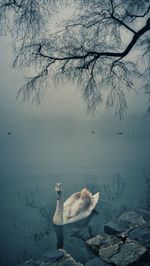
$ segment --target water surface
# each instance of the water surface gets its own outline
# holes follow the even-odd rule
[[[0,233],[1,237],[0,242],[0,265],[14,265],[30,258],[38,258],[40,254],[50,249],[56,248],[57,242],[55,230],[52,221],[52,217],[55,209],[56,199],[54,189],[56,181],[63,183],[63,196],[65,200],[72,192],[79,191],[82,187],[87,186],[94,192],[100,191],[101,195],[100,201],[97,207],[98,214],[91,218],[90,224],[93,235],[102,231],[104,222],[113,218],[126,209],[135,209],[138,207],[149,207],[150,200],[148,195],[150,186],[150,165],[149,161],[150,155],[150,146],[149,132],[145,133],[139,128],[135,129],[131,127],[125,128],[122,135],[117,134],[118,127],[114,126],[106,127],[103,125],[89,121],[81,121],[74,119],[67,118],[63,119],[58,119],[48,122],[30,121],[24,124],[16,124],[8,130],[8,126],[4,125],[1,129],[0,136],[1,153],[0,166],[0,199],[1,203],[0,208]],[[78,260],[84,262],[93,256],[88,252],[88,257],[83,241],[78,238],[78,234],[74,233],[84,229],[73,226],[64,229],[64,244],[66,249]],[[7,134],[10,129],[12,134]]]

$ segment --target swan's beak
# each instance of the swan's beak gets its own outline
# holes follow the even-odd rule
[[[61,183],[57,183],[55,187],[56,194],[57,193],[61,193],[62,191],[62,184]]]

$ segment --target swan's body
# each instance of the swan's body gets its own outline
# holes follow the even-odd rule
[[[59,182],[56,186],[57,201],[56,210],[53,219],[54,224],[59,225],[61,225],[79,221],[80,220],[89,216],[96,206],[98,202],[99,198],[99,192],[98,192],[94,195],[91,193],[85,188],[80,191],[73,194],[63,203],[62,196],[62,190],[61,185]]]

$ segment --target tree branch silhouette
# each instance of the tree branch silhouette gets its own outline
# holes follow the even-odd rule
[[[60,28],[60,30],[53,33],[50,32],[50,18],[58,11],[58,3],[63,6],[63,1],[57,0],[49,1],[51,0],[0,0],[0,18],[2,31],[11,31],[16,55],[13,66],[27,70],[28,76],[26,83],[19,89],[18,96],[23,95],[24,100],[32,98],[33,101],[40,102],[40,96],[44,87],[48,80],[56,80],[69,78],[80,91],[89,111],[95,111],[98,105],[105,101],[107,107],[114,108],[116,114],[120,117],[123,115],[127,108],[126,96],[128,91],[134,87],[135,79],[142,78],[139,67],[133,59],[128,60],[130,54],[138,49],[143,52],[141,56],[148,57],[149,41],[150,20],[149,16],[150,6],[148,0],[138,0],[133,5],[133,1],[129,0],[124,1],[120,0],[106,0],[102,1],[98,0],[90,1],[79,0],[75,3],[79,9],[76,15],[67,19]],[[12,14],[8,20],[8,13]],[[148,86],[145,82],[146,91]],[[127,36],[128,41],[124,42]],[[68,0],[71,5],[73,2]]]

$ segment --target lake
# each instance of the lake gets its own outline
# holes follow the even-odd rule
[[[100,200],[97,208],[97,213],[93,215],[90,221],[91,228],[93,235],[103,230],[103,226],[105,222],[116,217],[118,214],[127,209],[135,209],[138,207],[150,207],[150,199],[149,195],[150,185],[150,144],[149,131],[146,136],[142,131],[141,127],[134,129],[130,127],[122,129],[124,134],[117,134],[118,127],[114,126],[110,126],[105,128],[104,124],[84,121],[72,120],[69,117],[64,119],[58,119],[51,121],[36,122],[32,120],[28,123],[17,124],[13,127],[3,126],[0,133],[1,156],[0,163],[0,199],[1,203],[0,210],[0,243],[0,265],[15,265],[24,261],[30,258],[37,258],[44,252],[56,248],[57,242],[55,229],[52,222],[52,218],[55,210],[56,201],[56,197],[54,189],[56,182],[61,182],[63,187],[63,196],[65,200],[71,194],[82,189],[86,185],[93,193],[100,190]],[[83,242],[78,237],[77,232],[84,229],[74,225],[64,228],[64,247],[74,258],[82,262],[86,261],[93,256],[91,253],[87,252]],[[11,134],[7,133],[11,130]]]

